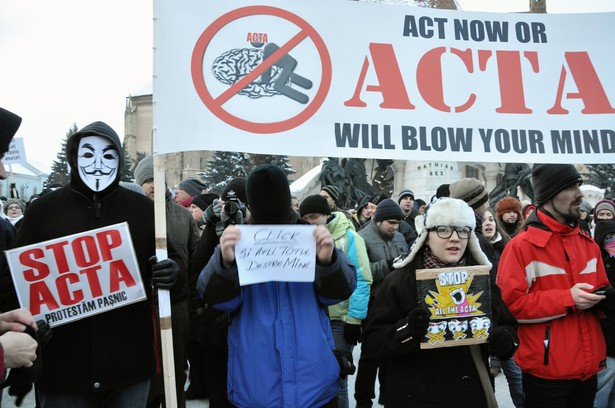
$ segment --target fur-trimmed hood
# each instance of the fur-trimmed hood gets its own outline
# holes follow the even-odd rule
[[[467,249],[475,260],[481,265],[487,265],[491,268],[491,263],[481,249],[479,241],[475,233],[476,223],[475,211],[463,200],[446,197],[442,197],[431,203],[425,208],[425,212],[415,218],[415,226],[418,237],[410,249],[409,253],[396,259],[393,266],[396,270],[407,265],[414,259],[416,255],[426,242],[429,229],[438,226],[471,227],[472,231],[469,238]]]

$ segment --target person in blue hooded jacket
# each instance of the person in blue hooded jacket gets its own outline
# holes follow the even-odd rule
[[[228,333],[229,358],[227,391],[230,402],[239,407],[336,407],[340,367],[334,353],[334,344],[326,308],[350,297],[356,286],[356,270],[344,253],[336,249],[331,235],[323,225],[314,229],[317,259],[314,282],[267,282],[240,287],[235,255],[235,246],[240,237],[240,229],[232,225],[225,229],[214,254],[199,276],[198,289],[204,300],[215,308],[231,312],[231,321]],[[286,176],[282,170],[270,164],[264,164],[254,169],[248,177],[246,189],[251,224],[306,224],[290,206],[291,197]]]

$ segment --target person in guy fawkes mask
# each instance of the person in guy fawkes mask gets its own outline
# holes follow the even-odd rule
[[[118,187],[123,160],[120,140],[115,131],[103,122],[94,122],[71,135],[66,143],[66,155],[71,171],[69,184],[46,194],[32,203],[23,221],[16,246],[24,246],[127,221],[139,268],[148,296],[146,300],[89,317],[54,328],[52,338],[44,349],[43,368],[36,382],[42,407],[68,406],[73,407],[108,406],[144,407],[155,367],[152,298],[153,288],[172,289],[176,283],[179,268],[171,258],[158,262],[155,257],[154,205],[150,199],[133,191]],[[101,283],[108,278],[99,273]]]

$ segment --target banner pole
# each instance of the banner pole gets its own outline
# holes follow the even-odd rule
[[[175,370],[173,348],[172,325],[170,295],[168,290],[158,289],[158,296],[159,318],[160,327],[165,401],[166,408],[177,408],[177,400],[175,382]],[[164,159],[159,155],[154,155],[154,191],[156,246],[156,254],[159,261],[167,258],[166,221],[165,190],[166,188],[164,168]]]

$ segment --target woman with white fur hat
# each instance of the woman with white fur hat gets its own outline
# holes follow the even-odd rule
[[[368,351],[388,360],[388,370],[385,407],[405,407],[409,406],[432,407],[452,406],[463,407],[490,407],[489,401],[494,401],[493,390],[493,378],[489,375],[488,354],[506,359],[512,356],[518,344],[515,320],[502,301],[497,287],[491,282],[492,329],[487,344],[468,346],[445,347],[434,349],[420,349],[420,340],[426,336],[431,313],[420,305],[417,291],[416,270],[477,265],[492,266],[482,250],[475,232],[476,220],[473,210],[462,200],[445,197],[435,201],[428,206],[424,214],[417,216],[415,220],[418,237],[407,255],[397,259],[393,266],[395,270],[385,279],[372,307],[364,334],[363,345]],[[471,354],[471,347],[475,349],[473,358]],[[474,364],[475,359],[479,362],[478,366]],[[484,386],[490,381],[491,387]]]

